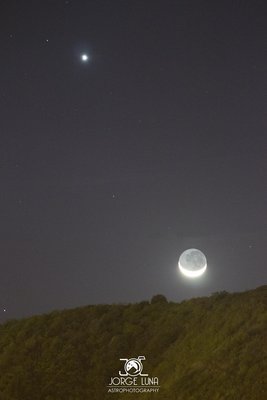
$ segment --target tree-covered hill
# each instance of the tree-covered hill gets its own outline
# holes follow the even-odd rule
[[[170,303],[161,295],[155,296],[151,302],[123,305],[97,305],[52,313],[20,320],[12,320],[0,326],[0,400],[91,400],[122,399],[203,400],[265,400],[267,396],[267,285],[255,290],[231,294],[220,292],[204,298],[197,298],[179,303]],[[123,364],[120,358],[135,358],[141,355],[147,357],[143,362],[144,372],[159,379],[160,388],[158,393],[107,393],[111,377],[118,376],[118,371],[123,369]]]

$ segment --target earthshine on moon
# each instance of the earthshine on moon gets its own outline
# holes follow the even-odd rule
[[[192,278],[196,278],[200,276],[206,271],[207,265],[207,260],[205,256],[200,250],[192,248],[192,249],[185,250],[181,255],[179,259],[178,266],[181,273],[187,277]]]

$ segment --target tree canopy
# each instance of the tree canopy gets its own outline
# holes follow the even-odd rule
[[[78,400],[132,399],[134,394],[109,394],[106,388],[111,376],[115,376],[122,367],[120,358],[129,358],[145,355],[144,370],[151,376],[158,376],[161,388],[158,394],[152,393],[142,394],[142,399],[183,400],[199,399],[212,400],[262,400],[266,398],[267,388],[267,285],[254,290],[242,293],[219,292],[208,297],[196,298],[180,303],[168,302],[163,295],[155,295],[150,302],[121,305],[95,305],[52,313],[19,320],[11,320],[0,326],[0,400]]]

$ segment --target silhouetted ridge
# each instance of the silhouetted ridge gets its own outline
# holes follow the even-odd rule
[[[62,311],[15,321],[10,321],[0,326],[0,400],[89,400],[126,399],[199,400],[265,400],[267,396],[267,285],[254,290],[238,293],[216,292],[209,297],[197,298],[179,303],[168,302],[163,295],[154,296],[151,302],[123,305],[97,305]],[[143,363],[145,372],[158,377],[161,385],[159,393],[135,394],[107,394],[107,386],[112,376],[118,375],[118,371],[122,369],[120,358],[133,358],[143,355],[147,358]]]

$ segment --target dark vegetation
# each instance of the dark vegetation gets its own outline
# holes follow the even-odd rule
[[[242,293],[229,294],[225,292],[215,293],[209,297],[197,298],[177,304],[169,302],[161,295],[154,296],[150,302],[144,301],[138,304],[116,305],[98,305],[51,313],[20,320],[12,320],[0,326],[0,400],[88,400],[123,399],[201,400],[265,400],[267,396],[267,285],[254,290]],[[161,386],[159,394],[108,394],[106,388],[112,376],[116,376],[123,367],[119,358],[130,358],[145,355],[144,370],[151,376],[158,376]]]

